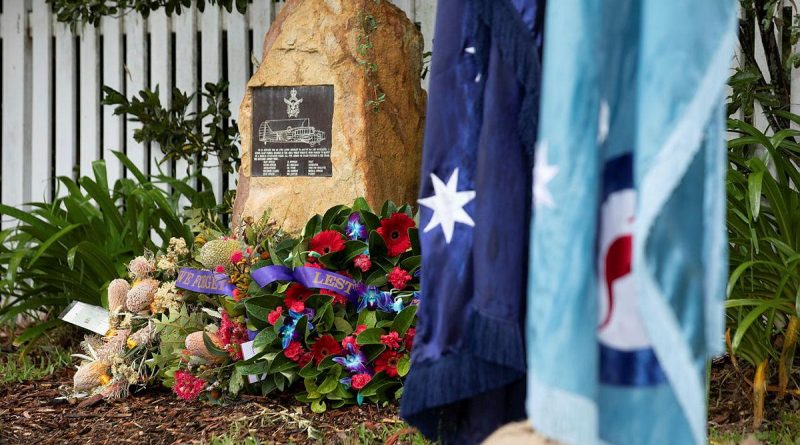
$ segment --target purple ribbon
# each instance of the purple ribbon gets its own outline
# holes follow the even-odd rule
[[[233,291],[237,288],[230,281],[230,277],[225,274],[207,270],[201,270],[190,268],[181,268],[178,275],[175,285],[179,288],[199,293],[233,296]]]
[[[276,281],[295,281],[308,288],[317,288],[329,290],[344,295],[351,301],[355,303],[358,301],[359,292],[357,289],[359,283],[345,276],[322,269],[309,267],[296,267],[293,272],[290,268],[283,266],[267,266],[251,272],[251,277],[262,287]]]

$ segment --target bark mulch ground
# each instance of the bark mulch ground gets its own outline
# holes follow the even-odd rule
[[[181,401],[166,389],[149,389],[114,403],[101,402],[88,406],[57,399],[61,394],[59,387],[71,383],[74,370],[63,370],[43,380],[0,386],[0,444],[30,444],[73,443],[110,444],[131,443],[142,444],[207,443],[215,436],[241,437],[255,436],[263,443],[286,444],[322,443],[327,444],[347,444],[358,443],[358,430],[378,433],[389,428],[402,430],[396,407],[378,409],[370,406],[344,408],[316,415],[307,408],[289,398],[270,398],[247,396],[225,406],[215,406]]]

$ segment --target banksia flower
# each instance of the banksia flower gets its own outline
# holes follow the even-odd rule
[[[145,345],[150,343],[155,337],[154,332],[154,324],[151,322],[146,326],[133,334],[127,339],[127,346],[131,349],[139,345]]]
[[[197,259],[202,264],[208,269],[213,269],[219,265],[223,265],[227,271],[233,270],[231,263],[231,255],[236,251],[240,249],[240,245],[239,241],[230,239],[226,240],[220,239],[209,241],[203,245]]]
[[[94,361],[80,366],[74,376],[73,381],[75,391],[82,392],[91,390],[108,382],[109,376],[107,374],[110,368],[110,364],[105,361]]]
[[[158,288],[158,280],[148,279],[139,283],[128,292],[126,300],[126,307],[131,312],[138,313],[148,310],[154,299],[155,294]]]
[[[120,310],[125,310],[125,304],[128,292],[130,291],[130,285],[125,279],[115,279],[108,285],[108,301],[110,312],[116,312]]]
[[[129,263],[128,268],[130,276],[135,280],[138,280],[148,278],[154,270],[154,266],[148,259],[143,256],[140,256],[135,258]]]
[[[130,331],[126,329],[121,330],[115,330],[113,335],[107,336],[105,344],[104,344],[97,349],[97,358],[102,361],[111,359],[113,357],[120,355],[124,350],[128,336]]]
[[[198,357],[210,361],[219,361],[225,358],[212,354],[206,347],[204,341],[204,331],[198,331],[190,334],[186,337],[185,346],[188,353],[192,356]],[[207,334],[214,345],[220,349],[224,349],[224,346],[215,332]]]

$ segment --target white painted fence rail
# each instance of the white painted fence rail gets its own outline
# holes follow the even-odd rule
[[[55,176],[91,175],[91,161],[105,158],[111,182],[127,174],[111,151],[123,151],[144,172],[157,174],[157,163],[162,157],[159,147],[142,146],[132,139],[136,124],[113,114],[113,107],[100,106],[101,87],[106,84],[129,97],[142,89],[159,86],[162,104],[168,104],[172,87],[193,93],[206,82],[230,81],[231,112],[236,119],[246,83],[254,69],[253,62],[261,59],[263,36],[285,1],[252,0],[245,15],[208,6],[203,13],[194,8],[169,18],[161,10],[145,19],[133,12],[120,18],[104,18],[99,27],[86,26],[73,33],[68,26],[57,22],[45,0],[0,0],[0,198],[3,204],[17,206],[27,202],[49,200],[56,191]],[[420,27],[426,37],[426,51],[430,50],[436,0],[393,0]],[[211,178],[217,197],[235,184],[235,176],[226,178],[215,168],[204,172]],[[162,164],[161,168],[182,178],[189,167],[184,161],[175,166]]]

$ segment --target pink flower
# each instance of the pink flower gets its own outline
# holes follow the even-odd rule
[[[242,323],[235,322],[228,316],[227,312],[223,312],[222,319],[218,333],[219,338],[222,344],[231,357],[235,360],[241,360],[243,357],[240,345],[248,341],[249,339],[246,326]]]
[[[241,300],[241,293],[239,289],[237,288],[238,289],[234,289],[232,293],[232,296],[235,302],[236,300],[237,302]]]
[[[412,278],[412,277],[408,272],[403,269],[399,267],[394,267],[388,275],[388,280],[392,285],[396,289],[401,290],[405,288],[407,284]]]
[[[230,259],[231,263],[236,264],[240,262],[243,258],[243,252],[240,250],[236,250],[231,254]]]
[[[283,307],[282,306],[278,306],[275,310],[271,311],[268,315],[268,321],[271,325],[275,325],[278,320],[281,316],[282,315]]]
[[[400,346],[400,339],[399,335],[396,331],[392,331],[387,335],[383,335],[380,337],[381,343],[392,349],[398,349]]]
[[[367,329],[367,326],[362,324],[363,325],[358,325],[353,333],[353,335],[358,335]]]
[[[368,374],[364,373],[365,374],[357,374],[353,376],[351,381],[351,385],[354,389],[359,390],[366,386],[370,382],[372,377]]]
[[[174,376],[173,392],[180,398],[187,401],[192,401],[198,398],[200,394],[206,386],[206,381],[196,377],[184,370],[177,370]]]
[[[217,267],[216,265],[215,271],[218,273],[224,273],[225,271],[225,270],[224,266],[220,265],[218,265]]]
[[[364,254],[362,254],[355,257],[354,262],[355,267],[359,269],[363,272],[367,272],[372,266],[371,260],[369,256]]]

